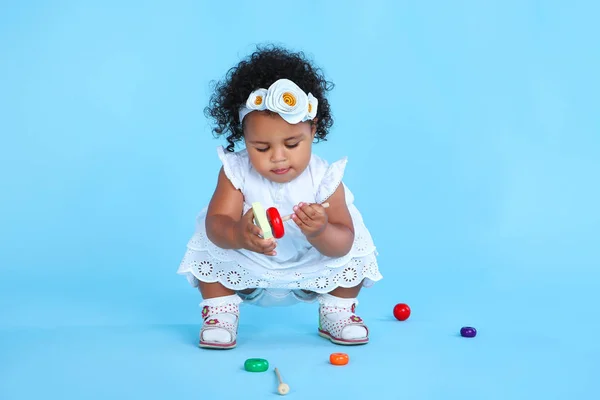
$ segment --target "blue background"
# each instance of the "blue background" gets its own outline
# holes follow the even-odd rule
[[[290,398],[364,398],[369,394],[385,399],[591,399],[600,396],[599,296],[600,282],[600,104],[598,2],[586,1],[391,1],[302,2],[116,1],[81,2],[4,1],[0,13],[0,399],[125,399],[227,399],[275,397],[275,374],[251,374],[241,370],[246,357],[266,357],[291,387]],[[238,349],[226,352],[204,351],[195,346],[200,325],[199,294],[175,273],[193,229],[194,216],[212,195],[219,165],[215,147],[225,141],[214,140],[202,111],[210,94],[210,84],[258,44],[271,41],[308,52],[337,86],[331,96],[335,125],[329,141],[316,145],[316,152],[331,161],[349,156],[346,178],[378,246],[384,280],[361,294],[358,310],[373,330],[369,346],[342,349],[316,336],[317,309],[315,304],[272,309],[243,307]],[[412,317],[403,323],[392,319],[392,307],[400,301],[412,306]],[[343,350],[352,358],[347,367],[328,366],[328,355]],[[475,339],[461,338],[457,333],[466,324],[479,329]]]

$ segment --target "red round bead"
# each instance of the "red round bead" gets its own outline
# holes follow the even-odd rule
[[[406,304],[402,303],[396,304],[393,310],[393,314],[395,318],[401,321],[403,321],[409,318],[411,312],[410,307]]]
[[[266,215],[270,225],[271,225],[273,236],[277,239],[284,237],[284,231],[285,233],[283,221],[276,207],[271,207],[266,210]]]

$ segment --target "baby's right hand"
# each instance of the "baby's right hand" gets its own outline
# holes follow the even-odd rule
[[[254,217],[252,208],[250,208],[235,225],[235,239],[238,248],[242,248],[259,253],[272,256],[277,255],[274,250],[276,246],[276,242],[274,238],[268,239],[261,238],[262,230],[254,224],[253,219]]]

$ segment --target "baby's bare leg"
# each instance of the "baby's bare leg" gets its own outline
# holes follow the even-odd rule
[[[358,295],[362,287],[362,281],[360,284],[354,287],[347,288],[341,287],[339,287],[330,292],[331,295],[334,296],[342,298],[356,298]]]
[[[236,292],[227,288],[220,283],[216,282],[212,283],[200,282],[199,285],[199,289],[204,299],[208,299],[217,297],[228,296],[232,295]]]

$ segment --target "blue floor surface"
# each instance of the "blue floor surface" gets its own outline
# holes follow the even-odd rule
[[[570,309],[566,301],[554,305],[542,298],[525,301],[523,294],[480,289],[472,292],[479,300],[417,296],[408,321],[396,321],[392,315],[393,302],[389,294],[383,296],[374,289],[365,292],[358,311],[367,321],[371,330],[371,344],[354,347],[340,347],[316,335],[316,304],[303,304],[285,308],[265,309],[243,304],[238,348],[225,351],[200,349],[195,345],[199,326],[197,322],[154,324],[91,324],[38,327],[6,327],[0,331],[0,398],[8,400],[35,399],[204,399],[277,398],[277,380],[272,368],[277,367],[291,390],[287,397],[301,399],[325,399],[340,396],[346,399],[360,399],[369,396],[384,399],[590,399],[599,394],[600,348],[597,343],[598,324]],[[255,356],[270,361],[270,370],[261,374],[243,371],[244,360]],[[347,352],[351,363],[341,367],[328,364],[331,352]],[[477,338],[464,338],[458,334],[463,324],[478,328]],[[35,299],[40,308],[44,308],[44,298]],[[192,319],[197,311],[192,305],[188,316]],[[120,306],[107,300],[106,309]]]

